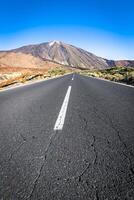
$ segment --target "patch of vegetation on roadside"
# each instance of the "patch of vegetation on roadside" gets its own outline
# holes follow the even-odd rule
[[[126,67],[113,67],[113,68],[102,70],[87,70],[79,71],[79,74],[89,76],[95,77],[102,78],[112,81],[121,82],[128,84],[134,85],[134,68]]]
[[[65,68],[61,67],[58,67],[48,70],[48,75],[49,73],[50,77],[56,77],[54,76],[64,75],[68,73],[71,73],[73,71],[70,69],[68,69],[64,67]]]
[[[12,76],[8,76],[7,74],[7,78],[6,78],[2,80],[0,80],[0,88],[2,88],[15,84],[24,83],[31,80],[36,78],[40,76],[42,76],[42,74],[35,74],[25,73],[21,73],[23,74],[14,77],[12,73]]]
[[[43,79],[52,78],[57,76],[61,76],[68,73],[71,73],[72,71],[71,69],[67,69],[64,67],[58,67],[58,66],[56,67],[51,69],[47,71],[45,69],[44,71],[40,69],[39,70],[31,69],[32,70],[28,69],[29,70],[24,69],[24,71],[19,70],[14,72],[15,71],[8,73],[9,72],[0,74],[0,88],[2,88],[10,86],[16,84],[20,84],[25,83],[31,81]]]

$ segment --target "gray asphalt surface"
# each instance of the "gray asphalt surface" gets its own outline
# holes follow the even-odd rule
[[[91,200],[134,200],[134,88],[132,88],[86,77],[75,74],[73,82],[72,75],[69,75],[55,79],[42,82],[35,84],[0,92],[0,200]],[[67,89],[70,84],[72,88],[67,111],[64,126],[62,131],[54,131],[53,129],[66,93]]]

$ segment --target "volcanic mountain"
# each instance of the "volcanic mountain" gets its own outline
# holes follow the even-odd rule
[[[58,64],[68,66],[79,69],[104,69],[109,68],[115,66],[119,63],[121,65],[125,63],[126,66],[133,65],[134,61],[115,61],[109,60],[99,57],[80,48],[76,47],[72,45],[66,44],[64,42],[56,41],[51,41],[53,42],[48,42],[40,44],[34,45],[23,46],[23,47],[15,49],[5,52],[1,52],[0,55],[0,64],[4,64],[9,65],[15,67],[45,67],[45,65],[49,63],[50,66],[54,64]]]
[[[110,66],[109,65],[105,59],[98,57],[93,54],[86,51],[80,48],[78,48],[72,45],[66,44],[62,42],[58,41],[51,41],[53,42],[48,42],[36,45],[30,45],[26,46],[16,49],[9,51],[10,53],[14,53],[17,55],[21,53],[21,54],[26,55],[30,55],[34,57],[39,59],[39,58],[44,61],[51,61],[63,65],[72,66],[70,67],[85,69],[85,68],[89,69],[93,68],[98,69],[108,68]]]

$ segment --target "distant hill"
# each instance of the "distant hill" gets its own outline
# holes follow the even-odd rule
[[[119,61],[115,61],[115,66],[119,66],[124,67],[122,66],[127,67],[134,67],[134,60],[117,60]]]

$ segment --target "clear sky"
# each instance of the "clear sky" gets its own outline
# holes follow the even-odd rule
[[[82,48],[94,53],[99,56],[105,57],[111,59],[134,59],[134,1],[132,0],[60,0],[1,0],[0,13],[0,50],[9,49],[19,47],[23,45],[40,43],[48,41],[56,40],[60,40],[65,42]]]

